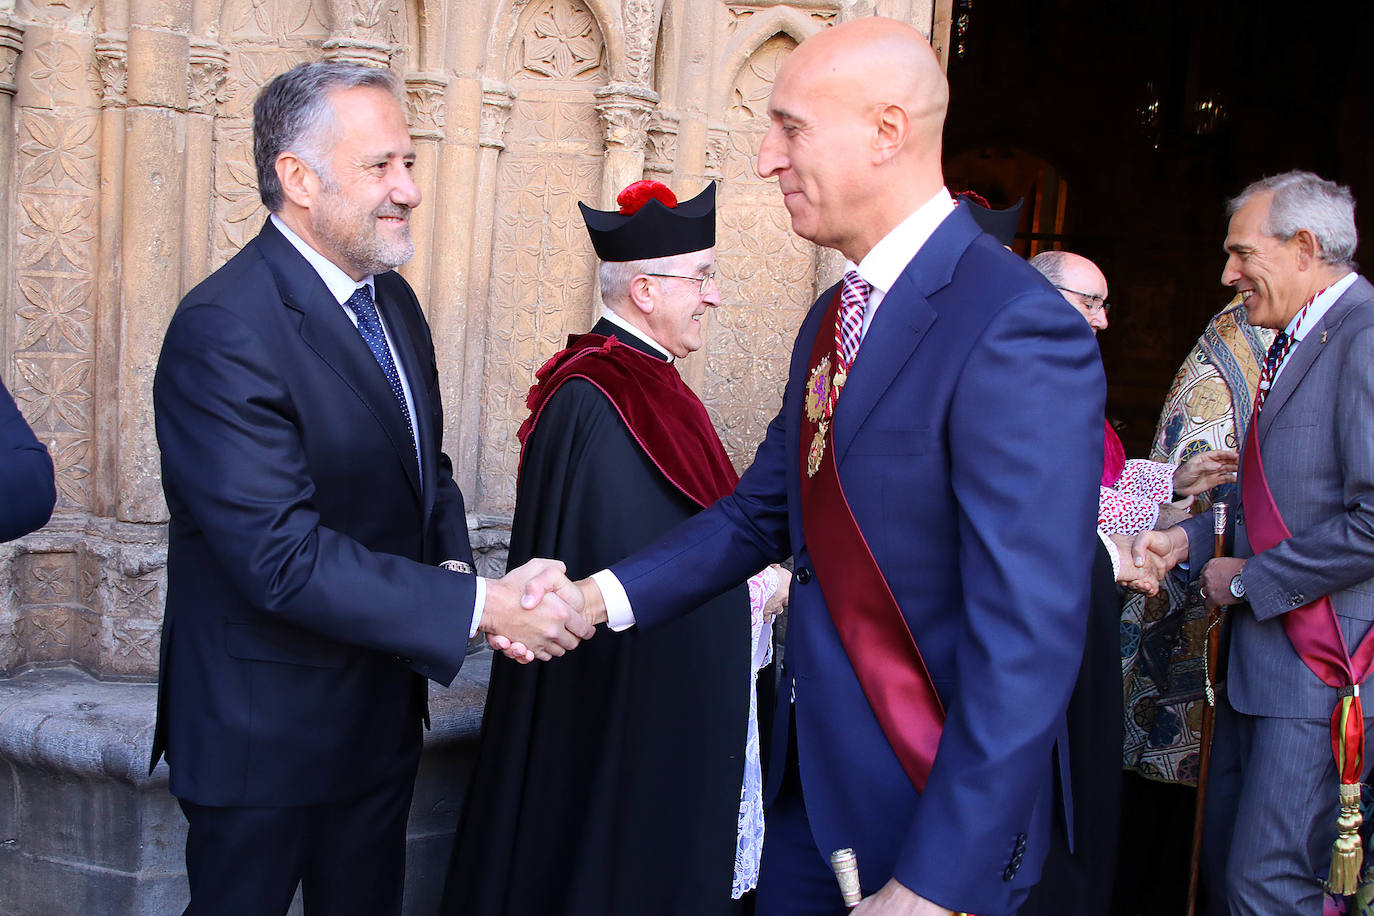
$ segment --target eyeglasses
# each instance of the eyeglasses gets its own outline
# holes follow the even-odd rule
[[[1060,291],[1069,293],[1079,297],[1083,300],[1083,307],[1090,312],[1100,310],[1105,314],[1110,312],[1112,306],[1106,300],[1104,296],[1086,293],[1056,285],[1055,288]]]
[[[704,297],[706,294],[706,289],[708,282],[714,282],[716,278],[716,272],[712,271],[704,276],[691,276],[677,275],[662,273],[645,273],[646,276],[681,279],[700,283],[700,295]]]

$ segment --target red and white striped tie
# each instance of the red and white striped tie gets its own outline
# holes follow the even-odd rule
[[[863,318],[872,287],[853,269],[843,275],[840,308],[835,332],[836,348],[839,355],[841,369],[847,373],[854,360],[861,341]]]
[[[1274,380],[1296,340],[1297,334],[1302,327],[1309,310],[1317,298],[1327,291],[1325,287],[1316,293],[1301,309],[1292,325],[1294,334],[1289,335],[1285,328],[1277,333],[1267,352],[1264,366],[1257,384],[1254,409],[1257,414],[1262,408]]]

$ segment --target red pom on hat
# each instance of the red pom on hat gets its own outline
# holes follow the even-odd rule
[[[676,197],[670,189],[662,183],[651,180],[640,180],[629,185],[617,196],[617,203],[620,207],[619,213],[626,216],[636,214],[649,200],[656,199],[667,208],[675,208],[678,202]]]
[[[970,189],[957,192],[954,196],[956,198],[966,198],[987,210],[993,209],[987,199],[977,192]]]

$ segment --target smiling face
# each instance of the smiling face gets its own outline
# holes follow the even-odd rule
[[[776,179],[795,232],[801,237],[854,257],[855,216],[865,212],[861,198],[867,189],[871,155],[868,127],[853,103],[837,96],[835,82],[817,78],[799,50],[785,63],[775,82],[769,106],[770,126],[761,143],[757,165],[759,176]]]
[[[718,307],[721,301],[719,289],[714,279],[707,280],[704,289],[699,279],[682,279],[676,276],[646,276],[651,283],[650,294],[653,306],[644,316],[644,326],[650,337],[675,357],[682,358],[699,349],[703,344],[702,322],[708,308]],[[673,274],[683,277],[700,278],[716,273],[715,248],[679,255],[661,261],[654,273]]]
[[[411,210],[420,203],[421,195],[410,174],[416,159],[401,106],[391,94],[376,87],[359,87],[336,91],[330,97],[335,117],[336,142],[326,155],[327,167],[306,182],[310,193],[308,242],[356,280],[403,265],[415,254],[408,221]]]
[[[1284,329],[1304,304],[1309,283],[1299,266],[1303,256],[1298,236],[1285,242],[1264,232],[1272,200],[1272,192],[1256,193],[1231,216],[1225,247],[1228,255],[1221,283],[1234,287],[1246,303],[1249,324],[1275,329]]]

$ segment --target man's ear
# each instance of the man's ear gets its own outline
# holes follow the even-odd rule
[[[633,307],[646,316],[652,313],[655,307],[656,301],[652,279],[646,275],[641,274],[637,276],[630,282],[627,295]]]
[[[1311,230],[1304,228],[1298,230],[1290,241],[1297,245],[1298,262],[1301,269],[1307,269],[1320,260],[1321,254],[1320,244]]]
[[[276,173],[286,199],[297,206],[308,210],[319,187],[319,177],[298,155],[290,151],[283,151],[277,158],[274,165]]]
[[[874,115],[874,136],[872,145],[875,164],[886,163],[896,156],[905,143],[910,133],[910,121],[908,113],[900,106],[895,104],[885,104]]]

